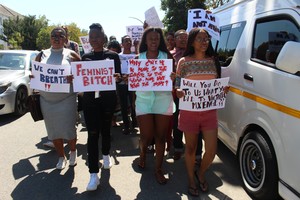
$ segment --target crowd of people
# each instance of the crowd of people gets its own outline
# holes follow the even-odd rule
[[[41,91],[41,106],[48,138],[53,144],[59,157],[56,169],[66,168],[67,160],[63,146],[64,140],[68,141],[70,149],[69,166],[75,166],[77,162],[76,139],[77,141],[76,126],[78,111],[83,111],[84,120],[88,135],[87,143],[88,165],[90,176],[86,191],[95,191],[100,183],[99,170],[99,159],[100,155],[98,142],[101,135],[101,152],[103,159],[103,169],[110,169],[113,164],[110,157],[111,139],[111,128],[117,104],[120,104],[123,126],[122,133],[126,135],[131,134],[135,127],[139,127],[140,133],[140,150],[138,166],[142,171],[146,166],[147,147],[153,143],[155,147],[155,163],[154,176],[159,184],[167,184],[167,179],[164,174],[163,165],[165,150],[169,151],[172,145],[174,149],[173,160],[180,160],[185,149],[184,157],[186,165],[188,181],[188,193],[193,196],[199,196],[199,189],[203,192],[207,192],[209,188],[205,177],[205,173],[215,157],[217,146],[217,110],[201,111],[191,111],[179,110],[179,99],[183,97],[184,93],[180,88],[180,79],[205,80],[220,78],[221,72],[217,57],[212,46],[209,33],[203,29],[195,28],[188,33],[184,30],[179,30],[174,33],[164,34],[161,28],[146,26],[141,39],[132,52],[133,41],[128,34],[121,38],[121,44],[112,36],[107,40],[103,27],[98,23],[92,23],[89,28],[89,41],[92,47],[92,52],[86,53],[80,58],[78,51],[78,44],[68,40],[67,27],[57,27],[52,30],[50,38],[51,47],[37,56],[36,60],[43,63],[55,65],[69,64],[78,61],[114,60],[116,91],[103,91],[83,92],[83,94],[77,94],[73,92],[72,81],[72,75],[66,77],[71,86],[70,93],[57,93]],[[173,91],[138,91],[134,92],[128,90],[128,76],[126,72],[129,59],[173,59],[173,68],[170,76],[173,81]],[[205,150],[202,159],[202,136],[205,146]],[[183,142],[183,134],[185,138],[185,146]]]

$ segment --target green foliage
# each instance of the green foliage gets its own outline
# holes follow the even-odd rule
[[[41,29],[39,32],[36,40],[37,50],[40,50],[50,48],[51,44],[50,43],[50,34],[53,29],[53,28],[57,27],[53,25],[52,26],[48,26]]]
[[[208,8],[213,9],[223,5],[228,2],[232,0],[206,0],[207,9]]]
[[[48,20],[45,15],[38,17],[28,15],[30,16],[24,16],[24,18],[11,18],[4,20],[3,24],[4,30],[4,34],[7,37],[1,36],[0,39],[1,39],[9,43],[10,49],[23,49],[38,50],[50,48],[51,44],[50,43],[50,33],[54,27],[61,26],[60,24],[48,26]],[[67,25],[69,34],[69,39],[75,41],[79,44],[79,36],[87,35],[89,31],[85,30],[81,30],[78,28],[76,23],[72,23]]]
[[[200,8],[204,9],[206,8],[205,3],[204,5],[205,0],[161,0],[161,9],[166,12],[164,13],[166,14],[163,20],[162,20],[165,27],[167,31],[171,31],[174,32],[180,29],[186,29],[187,27],[187,17],[188,11],[189,9]]]
[[[48,25],[48,21],[45,16],[43,16],[38,19],[37,20],[35,16],[33,16],[28,15],[23,18],[16,17],[18,18],[9,18],[8,20],[4,20],[3,27],[4,25],[4,33],[7,37],[7,41],[9,42],[10,48],[14,48],[12,49],[19,48],[24,49],[33,50],[37,49],[36,43],[36,39],[41,28],[49,26]]]
[[[78,28],[76,23],[72,22],[74,23],[72,23],[68,25],[64,25],[67,26],[68,30],[68,33],[69,39],[74,41],[78,43],[80,43],[79,36],[81,36],[81,32],[80,28]]]
[[[19,45],[24,41],[24,37],[20,34],[22,33],[16,32],[15,31],[12,35],[12,36],[8,41],[10,45],[10,48],[13,49],[21,49],[23,48]]]

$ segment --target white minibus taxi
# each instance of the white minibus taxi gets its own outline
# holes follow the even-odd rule
[[[255,199],[277,199],[281,197],[288,200],[300,199],[300,30],[300,0],[234,0],[212,11],[220,19],[221,40],[212,42],[219,56],[222,68],[222,77],[230,77],[230,91],[227,95],[226,106],[218,111],[219,121],[219,139],[236,154],[239,161],[240,170],[245,189],[250,196]]]

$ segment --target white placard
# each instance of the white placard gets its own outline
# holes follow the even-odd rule
[[[208,31],[211,36],[217,40],[221,39],[220,38],[220,34],[219,19],[215,15],[207,13],[206,10],[200,9],[191,9],[189,10],[188,11],[188,24],[187,31],[188,33],[191,29],[196,27],[203,28]]]
[[[81,44],[85,54],[91,52],[92,48],[89,42],[89,36],[87,35],[88,36],[83,36],[79,37]]]
[[[70,85],[67,81],[67,76],[70,75],[70,65],[54,65],[42,63],[36,61],[32,61],[32,75],[35,77],[30,79],[30,88],[48,92],[70,93]]]
[[[143,32],[144,31],[143,26],[126,26],[126,31],[128,36],[129,35],[133,42],[134,41],[141,41],[142,36]]]
[[[225,105],[226,95],[224,91],[226,85],[228,87],[229,77],[226,78],[206,80],[193,80],[181,78],[181,84],[180,89],[184,91],[185,94],[184,97],[180,98],[179,105],[179,110],[196,111],[202,111],[223,108]]]
[[[148,25],[152,27],[158,27],[163,29],[164,28],[163,24],[159,18],[159,17],[155,8],[156,7],[152,7],[146,11],[145,12],[145,20]]]
[[[115,79],[113,76],[115,72],[114,64],[114,60],[100,60],[98,61],[92,61],[72,62],[71,65],[72,69],[72,73],[74,77],[73,82],[73,87],[75,92],[98,91],[107,91],[116,90],[116,86]]]
[[[134,54],[119,54],[119,56],[121,63],[121,72],[122,74],[126,74],[130,73],[128,71],[128,67],[129,59],[133,59],[138,55]]]
[[[128,63],[129,72],[128,85],[130,91],[172,91],[172,81],[170,77],[171,72],[173,67],[173,61],[170,59],[130,59]]]

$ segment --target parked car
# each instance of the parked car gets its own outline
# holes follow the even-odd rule
[[[300,95],[299,91],[300,79],[300,61],[299,57],[300,47],[300,0],[234,0],[212,11],[219,18],[221,34],[218,42],[214,42],[222,67],[222,77],[230,77],[230,91],[227,96],[225,108],[218,111],[219,127],[219,138],[236,154],[239,161],[241,176],[245,189],[252,198],[257,200],[280,199],[279,195],[286,200],[300,200],[300,158],[299,154],[300,134]]]
[[[27,111],[26,104],[27,96],[31,93],[29,85],[30,80],[29,77],[31,66],[31,61],[35,59],[35,58],[39,51],[21,50],[0,50],[0,115],[4,114],[13,113],[17,115],[24,115]]]

